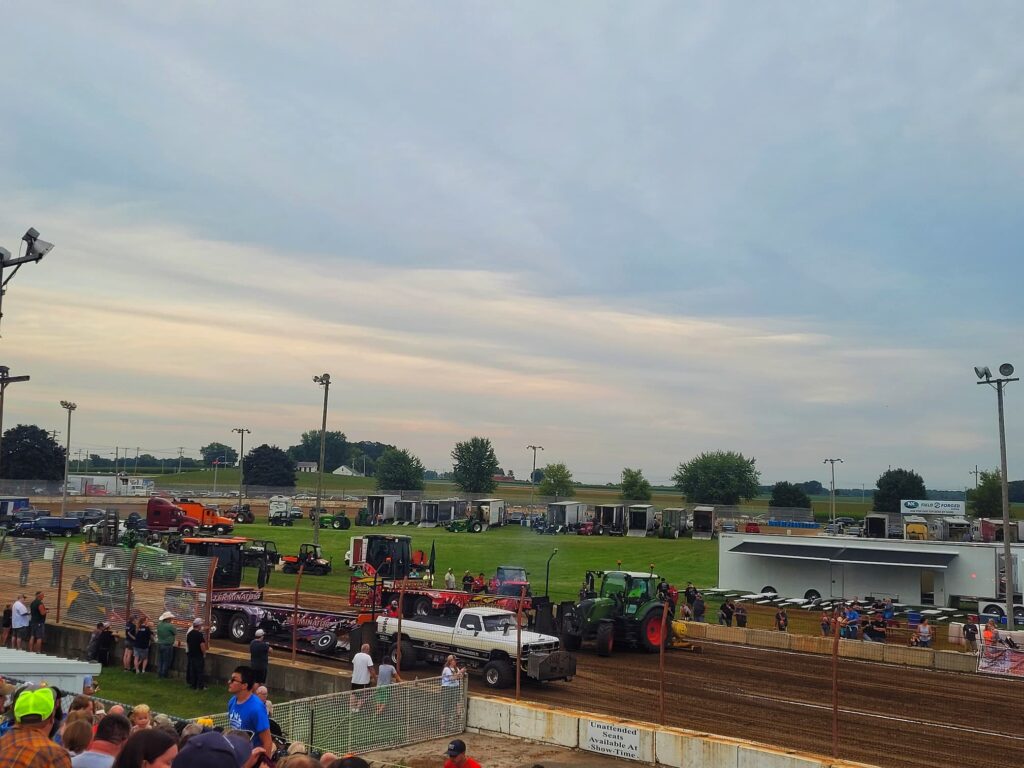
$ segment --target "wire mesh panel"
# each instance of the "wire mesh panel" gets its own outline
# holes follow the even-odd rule
[[[0,546],[0,589],[5,595],[27,594],[30,600],[38,590],[46,592],[47,602],[51,605],[56,605],[56,589],[61,571],[65,542],[24,538],[6,537]]]
[[[466,683],[452,687],[442,687],[440,678],[424,678],[418,680],[295,700],[274,705],[273,719],[281,728],[283,737],[290,742],[301,742],[319,750],[342,754],[388,748],[453,736],[465,732],[468,690]],[[215,725],[225,727],[229,725],[228,716],[223,713],[211,716]]]

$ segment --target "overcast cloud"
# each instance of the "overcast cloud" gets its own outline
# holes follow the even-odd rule
[[[33,381],[9,389],[4,421],[62,429],[61,398],[78,401],[71,449],[106,454],[125,444],[168,457],[215,440],[233,443],[232,426],[249,426],[254,440],[287,446],[319,423],[320,393],[310,376],[332,373],[330,428],[410,448],[431,468],[446,469],[453,442],[479,433],[493,439],[501,465],[528,474],[531,442],[546,446],[542,461],[565,461],[581,481],[612,482],[627,464],[665,482],[678,464],[705,449],[735,449],[756,457],[765,481],[826,479],[823,457],[843,456],[839,485],[868,486],[890,465],[915,468],[932,488],[960,488],[972,482],[967,470],[997,464],[995,397],[974,384],[973,364],[1024,363],[1021,340],[1024,221],[1024,6],[1013,3],[867,3],[300,3],[81,4],[42,2],[6,11],[0,133],[0,244],[14,251],[28,225],[58,246],[42,263],[19,271],[4,300],[2,362]],[[1011,477],[1020,477],[1023,385],[1011,385],[1006,405]]]

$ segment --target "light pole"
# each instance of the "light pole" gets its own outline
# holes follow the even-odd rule
[[[214,473],[213,488],[213,493],[215,496],[217,489],[217,477],[218,467],[221,460],[225,460],[226,456],[222,455],[217,457],[213,460]]]
[[[240,509],[244,495],[243,481],[244,477],[244,445],[245,435],[251,433],[251,430],[244,428],[233,428],[232,431],[238,433],[240,437],[239,468],[239,500],[238,504]]]
[[[834,467],[835,463],[843,463],[843,459],[839,458],[827,458],[822,462],[831,464],[831,489],[830,512],[831,521],[834,526],[835,520],[835,472]]]
[[[528,445],[526,448],[533,451],[533,468],[531,474],[531,507],[534,503],[534,500],[536,484],[535,480],[536,466],[536,458],[537,450],[544,450],[544,447],[539,445]]]
[[[17,272],[22,264],[40,261],[53,247],[53,244],[40,240],[38,231],[30,227],[22,238],[26,245],[25,254],[16,258],[7,250],[0,246],[0,320],[2,320],[2,300],[8,283]],[[7,278],[3,280],[3,270],[13,265],[14,269]]]
[[[4,394],[7,387],[10,384],[29,381],[31,376],[10,376],[10,370],[8,366],[0,366],[0,461],[2,461],[2,445],[3,423],[4,401]],[[2,296],[2,289],[0,289],[0,296]],[[2,472],[0,472],[0,477],[2,477]]]
[[[1019,378],[1011,378],[1015,369],[1011,363],[1003,363],[999,368],[1000,378],[993,379],[990,369],[986,366],[973,368],[979,380],[976,384],[987,384],[996,389],[997,395],[1001,468],[1003,539],[1007,630],[1013,630],[1016,618],[1013,610],[1014,586],[1011,546],[1006,447],[1005,434],[1003,389],[1008,382],[1019,381]]]
[[[554,548],[551,554],[547,560],[546,567],[545,592],[545,597],[547,597],[549,592],[550,566],[551,561],[554,556],[558,553],[558,549]]]
[[[69,469],[70,445],[71,423],[72,413],[77,407],[76,403],[64,400],[60,400],[61,407],[67,410],[67,422],[66,441],[65,462],[64,481],[62,493],[61,512],[62,518],[65,514]]]
[[[325,457],[325,442],[329,389],[331,381],[329,373],[313,377],[313,381],[319,385],[323,386],[324,394],[320,448],[320,455],[318,469],[318,477],[315,508],[315,518],[313,526],[314,540],[315,545],[319,543],[319,520],[321,504],[323,473]]]

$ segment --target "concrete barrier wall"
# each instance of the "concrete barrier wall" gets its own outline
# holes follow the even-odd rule
[[[855,768],[865,768],[864,764],[833,760],[827,757],[776,748],[766,745],[682,729],[636,723],[584,712],[539,706],[486,695],[470,695],[468,704],[467,731],[510,735],[539,743],[582,749],[587,745],[591,723],[628,728],[629,747],[637,746],[635,763],[665,766],[671,768]]]

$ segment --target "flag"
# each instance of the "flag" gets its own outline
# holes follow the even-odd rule
[[[435,566],[435,545],[433,540],[432,543],[428,566],[431,573],[432,574],[436,573]]]

